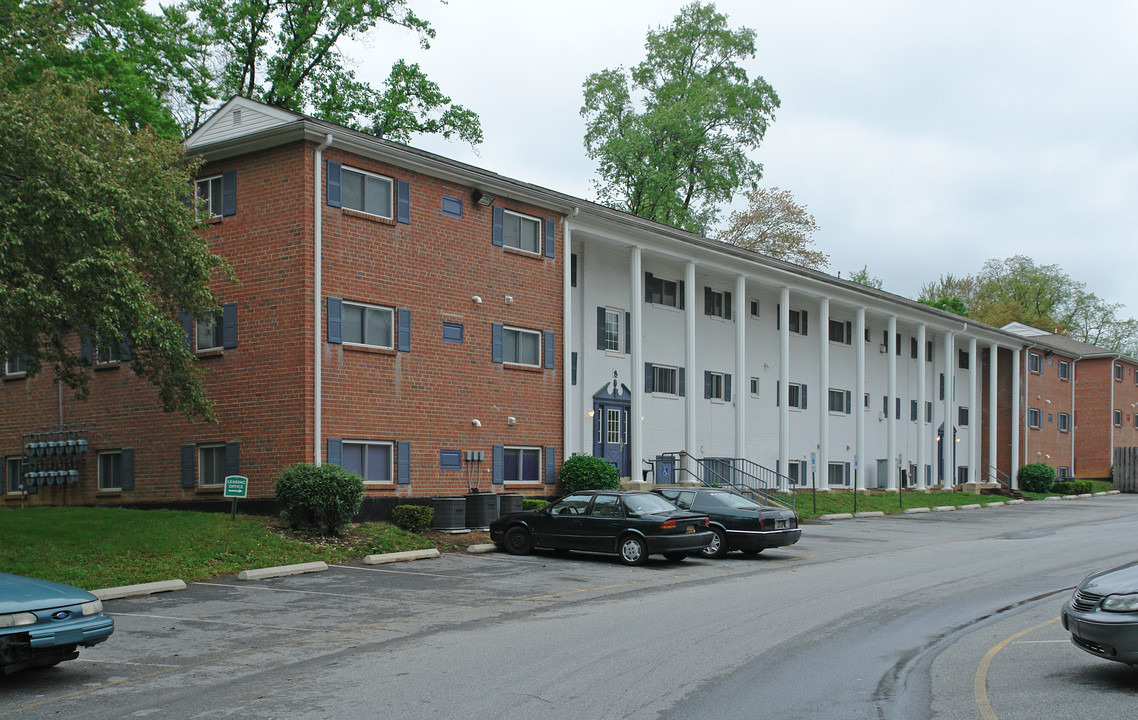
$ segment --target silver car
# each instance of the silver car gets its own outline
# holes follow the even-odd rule
[[[1138,668],[1138,561],[1099,571],[1089,575],[1077,586],[1073,596],[1064,604],[1061,615],[1064,628],[1070,632],[1072,641],[1079,648],[1100,658],[1126,663]]]

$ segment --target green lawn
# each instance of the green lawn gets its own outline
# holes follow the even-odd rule
[[[36,507],[18,510],[0,510],[0,571],[43,578],[90,589],[179,578],[188,582],[237,573],[245,569],[322,560],[331,563],[360,558],[364,555],[435,547],[430,540],[383,523],[366,523],[357,527],[350,543],[331,544],[284,537],[265,526],[265,519],[240,515],[232,522],[229,514],[109,508]]]

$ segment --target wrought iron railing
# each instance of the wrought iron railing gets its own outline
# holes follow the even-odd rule
[[[675,465],[675,479],[679,482],[687,481],[709,486],[729,488],[741,494],[767,504],[779,504],[794,510],[796,503],[796,489],[791,478],[744,458],[697,458],[684,451],[662,453],[662,457],[674,458]]]

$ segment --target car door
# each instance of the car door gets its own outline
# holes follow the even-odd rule
[[[534,524],[533,530],[535,546],[553,548],[580,549],[583,523],[589,505],[593,497],[592,493],[574,493],[563,498],[548,507],[548,512],[542,515],[540,521]]]
[[[615,546],[616,538],[626,525],[620,495],[600,493],[595,496],[593,503],[583,522],[581,539],[583,546],[578,549],[605,552],[611,552]]]

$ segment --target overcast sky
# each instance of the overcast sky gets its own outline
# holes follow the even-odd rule
[[[716,5],[733,27],[746,26],[757,31],[757,56],[745,66],[752,76],[762,75],[780,95],[781,107],[755,158],[765,166],[763,185],[788,189],[817,219],[816,246],[832,258],[828,272],[845,276],[865,265],[892,293],[915,298],[922,284],[949,272],[960,275],[977,272],[985,260],[1025,253],[1039,264],[1055,264],[1107,301],[1125,303],[1124,316],[1138,315],[1138,243],[1134,242],[1138,191],[1138,2],[1121,0],[1050,1],[962,0],[949,4],[897,0],[823,1],[720,0]],[[593,200],[594,167],[583,148],[582,83],[590,72],[637,64],[643,57],[646,30],[669,24],[684,3],[677,0],[450,0],[449,4],[420,0],[412,4],[438,31],[429,51],[419,51],[414,35],[390,28],[376,31],[365,46],[344,46],[362,78],[379,86],[396,57],[418,62],[453,100],[479,113],[486,140],[474,151],[462,143],[420,137],[413,145],[527,182]]]

